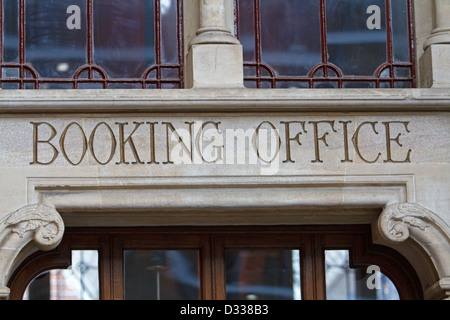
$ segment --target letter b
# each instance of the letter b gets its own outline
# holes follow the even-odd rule
[[[44,165],[48,165],[54,162],[58,156],[59,152],[56,148],[50,141],[56,136],[57,132],[53,126],[48,123],[44,122],[30,122],[33,126],[33,161],[29,163],[32,165],[37,164]],[[45,144],[49,146],[53,151],[53,155],[50,161],[46,162],[39,161],[38,158],[39,152],[37,147],[41,144]],[[51,133],[49,138],[46,140],[40,140],[39,137],[38,129],[40,125],[44,125],[49,128]]]

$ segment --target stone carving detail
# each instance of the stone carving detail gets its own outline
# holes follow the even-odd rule
[[[397,203],[395,204],[387,205],[380,216],[378,222],[379,228],[384,236],[389,240],[396,242],[401,242],[406,240],[409,236],[409,228],[412,227],[417,228],[423,231],[430,227],[429,221],[433,221],[433,213],[427,209],[419,205],[410,203]]]
[[[50,250],[56,247],[61,240],[64,233],[64,224],[62,219],[54,207],[41,204],[32,204],[21,208],[10,214],[4,222],[6,226],[12,228],[12,232],[18,234],[20,238],[23,238],[24,234],[30,231],[34,231],[34,241],[38,248],[42,250]]]
[[[63,237],[65,226],[61,217],[54,207],[42,204],[31,204],[23,207],[11,213],[0,221],[0,300],[8,299],[9,293],[9,289],[6,285],[9,277],[12,273],[18,257],[25,246],[32,241],[38,249],[46,251],[53,249],[58,246]]]

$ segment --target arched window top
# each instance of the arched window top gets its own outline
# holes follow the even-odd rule
[[[244,74],[246,87],[269,88],[296,87],[301,88],[409,88],[415,85],[413,33],[412,26],[412,7],[411,0],[357,0],[353,1],[343,0],[235,0],[236,32],[244,48]]]
[[[40,0],[0,0],[1,21],[0,26],[0,89],[49,89],[94,88],[182,88],[182,49],[181,0],[131,0],[127,1],[107,0],[60,0],[56,1]]]
[[[85,298],[106,300],[115,299],[178,299],[235,300],[252,298],[293,300],[354,299],[424,299],[417,274],[409,262],[395,250],[372,243],[371,229],[369,225],[347,226],[337,225],[323,226],[282,226],[200,227],[96,228],[68,228],[59,246],[51,251],[36,253],[27,258],[12,276],[8,285],[11,289],[10,300],[22,299],[28,285],[36,277],[40,278],[44,271],[72,267],[71,271],[78,280],[95,284],[87,295],[88,284],[84,286]],[[47,298],[51,298],[51,276],[40,287],[45,286]],[[54,292],[53,297],[57,299],[65,296]],[[64,287],[64,292],[71,292],[73,288]],[[28,297],[32,298],[33,292],[29,291]],[[61,276],[57,272],[52,278]]]

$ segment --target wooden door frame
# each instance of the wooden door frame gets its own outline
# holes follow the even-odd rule
[[[28,284],[42,272],[57,268],[67,268],[71,263],[70,250],[99,250],[100,300],[123,299],[123,276],[122,253],[124,248],[145,249],[196,249],[200,251],[201,285],[200,299],[209,300],[222,300],[226,298],[224,256],[225,249],[276,248],[299,249],[301,253],[301,270],[302,300],[326,300],[325,280],[324,249],[348,249],[350,253],[350,267],[361,268],[374,264],[378,265],[381,271],[390,278],[395,285],[401,298],[406,300],[423,299],[423,294],[418,276],[409,262],[394,249],[372,243],[371,229],[369,225],[313,225],[309,226],[271,226],[185,227],[68,228],[61,243],[56,249],[46,252],[37,252],[26,259],[16,270],[9,283],[11,300],[21,300]]]

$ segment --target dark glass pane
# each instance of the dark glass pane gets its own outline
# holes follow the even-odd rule
[[[125,299],[132,300],[197,300],[200,296],[199,265],[198,260],[198,252],[194,250],[124,250],[125,295]]]
[[[327,38],[329,61],[338,66],[344,75],[361,75],[372,76],[378,67],[383,63],[387,61],[386,52],[387,36],[385,19],[385,0],[361,0],[357,1],[341,0],[326,0],[326,6],[327,28]],[[368,29],[367,22],[371,14],[367,14],[367,8],[372,5],[377,5],[380,9],[380,25],[381,29]]]
[[[262,61],[268,64],[275,70],[278,75],[306,75],[312,67],[321,62],[320,45],[319,1],[315,0],[286,0],[282,1],[276,0],[265,0],[261,2],[261,37]]]
[[[81,66],[87,62],[86,20],[86,0],[60,0],[56,1],[46,0],[26,0],[25,10],[26,14],[26,62],[31,64],[38,72],[40,77],[65,78],[71,78],[76,70]],[[67,13],[67,8],[72,5],[77,5],[80,9],[80,29],[69,29],[67,26],[67,20],[71,17],[72,13]]]
[[[178,45],[177,2],[176,0],[160,0],[161,30],[161,63],[178,63]]]
[[[226,250],[226,295],[227,299],[249,300],[261,299],[286,300],[301,299],[300,286],[300,258],[299,251],[294,250]]]
[[[147,67],[155,63],[154,36],[154,11],[153,0],[128,0],[126,1],[94,0],[94,63],[104,68],[110,78],[140,78]]]
[[[315,0],[286,0],[282,1],[276,0],[265,0],[260,2],[260,20],[261,56],[262,62],[271,67],[277,75],[306,75],[312,67],[321,61],[320,44],[320,29],[319,2]],[[239,38],[244,48],[244,60],[254,61],[256,57],[255,48],[255,36],[256,29],[254,15],[254,0],[239,0]]]
[[[10,0],[6,1],[3,1],[3,30],[4,59],[5,62],[18,62],[19,58],[19,33],[18,4],[18,0]]]
[[[239,39],[243,47],[243,55],[244,61],[255,61],[255,42],[254,9],[254,5],[253,0],[239,0],[239,27],[238,31],[239,35]]]
[[[0,79],[2,88],[35,88],[46,89],[69,88],[142,88],[147,85],[139,80],[146,77],[149,66],[158,71],[155,77],[157,87],[177,88],[181,87],[181,64],[182,60],[180,51],[182,39],[179,11],[180,2],[176,0],[131,0],[127,1],[111,0],[26,0],[22,2],[18,0],[3,1],[3,9],[1,19],[3,34],[3,62],[17,64],[5,66],[1,69]],[[20,84],[20,79],[38,80]],[[160,66],[169,68],[160,75]],[[87,80],[77,84],[76,79]],[[95,83],[96,79],[106,80]],[[25,32],[20,32],[22,24]],[[14,71],[18,74],[11,78]],[[24,11],[24,20],[20,17]]]
[[[410,62],[409,36],[408,19],[408,14],[407,1],[398,1],[393,0],[395,1],[391,1],[392,11],[392,24],[393,46],[393,57],[395,62]]]

